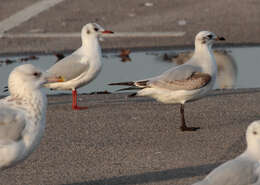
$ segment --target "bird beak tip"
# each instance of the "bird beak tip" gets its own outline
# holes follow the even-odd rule
[[[227,40],[223,37],[217,37],[217,39],[215,40],[219,41],[223,41]]]
[[[109,30],[105,30],[101,33],[106,34],[113,34],[114,32]]]

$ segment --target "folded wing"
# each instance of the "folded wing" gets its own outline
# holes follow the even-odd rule
[[[157,77],[151,79],[146,83],[148,87],[152,87],[163,88],[171,90],[189,90],[198,89],[203,87],[209,83],[211,79],[211,75],[201,72],[201,68],[189,65],[183,65],[169,70],[165,72],[161,75]]]
[[[79,76],[84,72],[88,70],[89,66],[89,65],[87,62],[81,63],[81,60],[86,60],[86,58],[82,58],[82,56],[74,54],[75,55],[71,55],[63,59],[51,67],[47,72],[51,74],[56,76],[61,77],[65,80],[63,81],[68,81],[78,77]]]
[[[1,107],[0,105],[0,141],[5,142],[3,141],[8,141],[12,140],[13,141],[17,141],[21,139],[23,131],[26,125],[26,121],[25,116],[22,112],[19,111],[2,105]]]

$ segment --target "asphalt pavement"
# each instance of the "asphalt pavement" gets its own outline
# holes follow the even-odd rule
[[[1,184],[37,184],[90,185],[155,184],[164,185],[181,184],[179,185],[190,184],[202,178],[211,170],[221,163],[238,155],[246,148],[245,139],[245,132],[247,127],[251,122],[260,118],[259,112],[260,94],[260,89],[250,89],[241,91],[214,91],[206,98],[185,104],[187,125],[198,126],[202,128],[195,132],[181,132],[179,128],[180,124],[179,105],[170,105],[162,104],[148,98],[127,98],[125,94],[89,95],[80,95],[80,104],[89,106],[89,110],[79,111],[72,111],[71,106],[70,95],[48,96],[49,102],[47,116],[47,128],[42,142],[35,152],[25,161],[14,167],[1,172]]]
[[[90,22],[95,22],[115,32],[144,32],[148,35],[152,32],[184,32],[184,36],[174,37],[128,37],[119,37],[107,38],[102,44],[103,49],[158,47],[184,47],[193,45],[195,35],[202,30],[209,30],[227,39],[225,44],[237,45],[260,44],[260,2],[257,0],[220,0],[216,1],[202,0],[102,0],[94,1],[88,0],[65,0],[60,3],[42,12],[23,23],[7,31],[6,34],[10,34],[14,37],[9,38],[2,37],[0,44],[0,54],[17,53],[30,53],[34,52],[41,53],[48,53],[68,51],[70,52],[81,45],[80,37],[62,36],[69,33],[80,33],[82,26]],[[31,0],[15,0],[1,2],[0,11],[0,19],[4,20],[10,16],[40,0],[35,1]],[[57,33],[61,35],[60,37],[47,37],[51,33]],[[29,37],[33,34],[46,34],[42,37]],[[27,34],[28,37],[16,37],[20,34]]]
[[[186,121],[188,125],[202,127],[197,132],[181,132],[179,128],[180,124],[179,105],[162,104],[148,98],[126,98],[126,94],[116,94],[80,95],[80,104],[89,106],[89,110],[75,111],[71,110],[71,95],[62,95],[48,96],[49,103],[48,107],[46,132],[39,147],[28,159],[14,167],[1,172],[0,179],[0,185],[127,185],[134,184],[157,185],[184,185],[191,184],[201,179],[210,171],[220,164],[240,154],[246,148],[245,135],[246,128],[251,122],[260,118],[260,89],[255,89],[212,91],[208,97],[185,104]],[[0,42],[0,54],[41,53],[50,53],[66,51],[70,52],[80,46],[80,38],[66,36],[67,33],[78,33],[83,25],[89,22],[96,22],[103,26],[116,32],[178,32],[186,32],[182,37],[165,37],[107,38],[102,44],[103,49],[159,47],[192,47],[195,34],[201,30],[210,30],[228,39],[226,44],[237,45],[260,44],[260,2],[256,0],[221,0],[215,1],[199,0],[101,0],[97,1],[85,0],[65,0],[60,3],[6,32],[13,37],[1,37]],[[1,2],[0,11],[0,22],[21,10],[40,0],[14,0]],[[48,37],[48,33],[58,33],[65,35],[58,38]],[[36,33],[47,34],[41,38],[29,37]],[[29,36],[20,38],[16,36],[25,33]]]

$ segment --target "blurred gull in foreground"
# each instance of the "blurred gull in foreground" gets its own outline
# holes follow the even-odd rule
[[[192,57],[189,61],[182,65],[172,68],[160,75],[155,77],[133,82],[127,82],[113,83],[108,85],[124,85],[137,87],[141,89],[140,91],[129,96],[148,96],[152,97],[161,102],[166,103],[177,103],[181,104],[180,108],[181,118],[182,123],[180,129],[183,131],[194,131],[200,128],[198,127],[187,127],[184,116],[184,106],[185,102],[203,97],[208,91],[212,89],[216,79],[217,68],[215,60],[211,48],[214,41],[219,40],[226,40],[222,37],[217,37],[214,33],[207,31],[201,31],[196,35],[195,42],[195,51]]]
[[[102,27],[95,23],[89,23],[83,27],[81,32],[82,46],[70,55],[66,57],[59,61],[51,67],[48,71],[50,74],[61,77],[63,78],[63,82],[49,83],[45,86],[51,89],[66,90],[72,90],[73,99],[72,106],[74,110],[86,109],[89,107],[79,107],[77,104],[77,89],[89,83],[94,80],[101,70],[102,65],[101,58],[101,49],[98,41],[98,37],[102,34],[113,33],[112,31],[104,30]]]
[[[61,79],[48,77],[43,73],[32,65],[30,63],[16,67],[10,74],[8,81],[8,85],[10,96],[0,100],[0,170],[9,167],[26,158],[37,146],[39,144],[43,134],[45,126],[45,117],[47,100],[45,95],[39,90],[44,83],[54,81],[58,81]]]
[[[223,164],[218,167],[211,172],[201,181],[192,185],[260,185],[260,163],[259,165],[260,159],[260,121],[258,120],[250,124],[246,132],[247,148],[243,153],[234,159],[230,160]]]

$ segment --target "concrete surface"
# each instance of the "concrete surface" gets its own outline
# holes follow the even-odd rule
[[[213,91],[209,97],[187,104],[185,108],[187,124],[202,127],[198,132],[184,133],[179,130],[180,118],[178,105],[166,105],[147,98],[141,98],[125,99],[126,94],[94,95],[81,95],[81,104],[88,105],[90,109],[83,111],[71,111],[71,95],[49,96],[46,133],[38,149],[25,161],[14,167],[1,172],[0,179],[0,185],[119,185],[141,184],[150,185],[184,185],[193,183],[201,179],[211,170],[221,163],[236,156],[246,148],[244,134],[247,127],[251,122],[260,118],[259,112],[260,90],[255,88],[250,90],[218,91]],[[128,47],[159,47],[168,46],[172,47],[187,46],[192,46],[195,34],[201,30],[211,30],[227,38],[227,44],[260,44],[260,2],[256,0],[220,0],[216,1],[200,0],[106,0],[95,1],[87,0],[66,0],[61,3],[13,29],[6,32],[11,34],[40,32],[49,33],[58,33],[79,32],[82,26],[89,22],[96,22],[114,31],[163,31],[186,31],[185,36],[176,38],[139,38],[134,39],[120,38],[108,39],[101,45],[106,49]],[[18,39],[0,38],[0,54],[10,54],[38,52],[42,53],[73,50],[80,45],[80,38],[61,38],[57,39],[49,38],[22,38]],[[26,0],[1,1],[0,12],[0,21],[35,2]],[[144,6],[144,2],[153,2],[153,7]],[[187,23],[181,26],[179,21]]]
[[[47,126],[45,135],[38,149],[24,162],[1,173],[0,182],[4,184],[26,185],[30,184],[67,185],[118,185],[127,184],[172,185],[176,184],[181,185],[191,184],[202,178],[211,170],[221,163],[236,156],[245,149],[244,133],[249,123],[260,118],[259,112],[260,106],[260,89],[235,93],[228,91],[221,92],[215,91],[210,96],[200,100],[186,104],[186,114],[187,124],[202,127],[198,132],[180,132],[179,127],[180,123],[179,106],[162,104],[147,98],[138,98],[126,99],[126,94],[94,95],[81,95],[81,105],[88,105],[90,109],[82,111],[71,111],[70,95],[54,96],[49,97],[49,103],[47,115]]]
[[[97,1],[85,0],[66,0],[61,3],[49,9],[28,21],[13,29],[6,32],[11,34],[22,33],[61,33],[80,32],[83,25],[89,22],[96,22],[108,29],[118,32],[125,32],[148,31],[146,32],[159,31],[163,32],[170,31],[183,31],[187,33],[182,37],[166,38],[119,38],[107,39],[102,44],[103,48],[146,47],[177,46],[189,46],[193,45],[194,36],[201,30],[210,30],[220,35],[224,36],[229,44],[260,44],[260,1],[256,0],[220,0],[216,1],[200,0],[108,0],[101,0]],[[58,38],[34,39],[36,38],[16,39],[2,38],[0,44],[0,53],[38,52],[70,51],[80,46],[80,38]],[[0,5],[0,17],[4,18],[7,13],[9,8],[7,3],[4,3],[5,6]],[[30,2],[27,0],[21,0],[16,5],[17,11]],[[148,7],[143,4],[146,2],[152,2],[153,6]],[[186,24],[181,24],[184,20]]]

